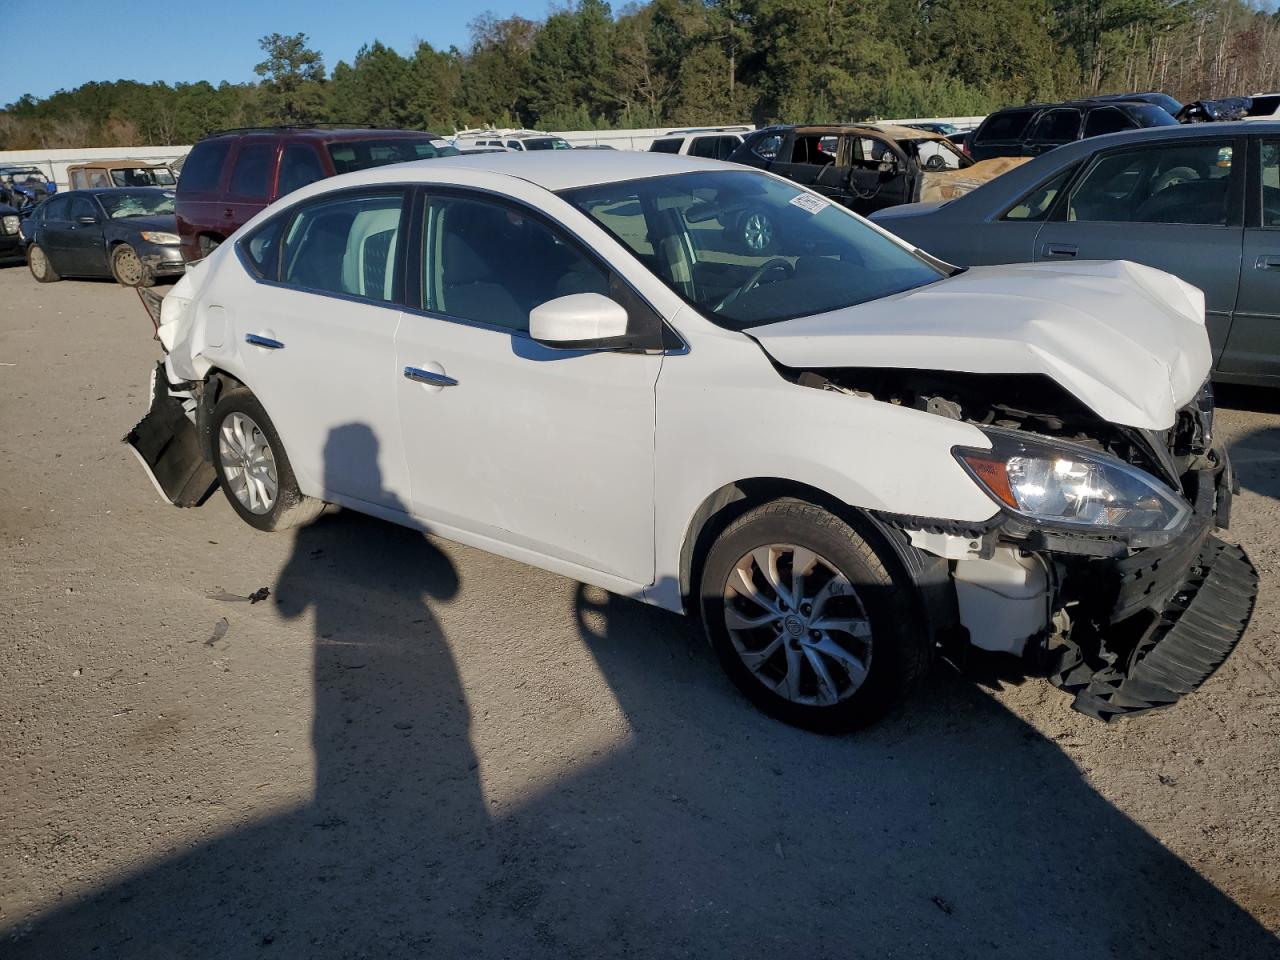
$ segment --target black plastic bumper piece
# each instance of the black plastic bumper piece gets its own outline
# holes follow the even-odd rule
[[[1211,536],[1205,539],[1187,571],[1187,578],[1162,607],[1134,648],[1127,670],[1110,668],[1092,674],[1084,688],[1078,690],[1072,707],[1085,714],[1103,720],[1168,706],[1206,682],[1230,654],[1247,629],[1254,609],[1258,588],[1258,574],[1242,549]],[[1070,690],[1077,685],[1070,673],[1060,678],[1058,684]]]
[[[132,449],[159,493],[175,506],[183,507],[199,506],[211,494],[217,482],[215,470],[204,458],[197,428],[186,415],[182,403],[169,393],[164,366],[159,363],[153,378],[153,393],[149,412],[123,439]]]

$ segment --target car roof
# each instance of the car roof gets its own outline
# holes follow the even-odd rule
[[[438,134],[428,131],[391,128],[353,127],[283,127],[243,128],[212,132],[200,141],[217,139],[248,137],[295,138],[312,139],[323,141],[339,141],[365,139],[376,137],[381,139],[405,137],[445,139]]]
[[[162,167],[168,165],[161,161],[131,160],[120,160],[88,161],[67,166],[68,171],[87,168],[130,169]]]
[[[445,170],[452,172],[481,172],[520,179],[553,192],[585,186],[702,171],[716,170],[748,173],[756,171],[738,164],[681,155],[632,151],[590,151],[543,151],[461,155],[414,161],[377,167],[344,175],[343,179],[353,185],[359,182],[384,182],[405,177],[411,171],[424,181],[429,181],[433,172]]]

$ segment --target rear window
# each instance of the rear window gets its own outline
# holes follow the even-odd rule
[[[250,198],[263,198],[267,196],[276,146],[276,141],[243,144],[237,156],[230,186],[230,193],[234,196]]]
[[[975,136],[975,140],[1016,140],[1021,137],[1034,111],[1028,110],[1015,110],[995,114],[988,118]]]
[[[1128,108],[1127,112],[1143,127],[1167,126],[1177,125],[1178,123],[1167,111],[1157,106],[1149,104],[1139,104]]]
[[[424,136],[420,139],[404,137],[400,138],[343,141],[327,143],[327,150],[338,174],[389,164],[458,155],[458,150],[443,140]]]
[[[1280,108],[1280,95],[1268,95],[1252,98],[1251,106],[1248,112],[1248,116],[1270,116],[1276,113]]]
[[[1075,140],[1080,133],[1081,113],[1077,109],[1054,109],[1042,114],[1031,132],[1029,139],[1042,142],[1055,143],[1063,143]]]
[[[683,141],[682,138],[672,138],[655,140],[649,148],[650,152],[678,154]]]
[[[179,182],[179,188],[184,192],[212,192],[217,190],[231,141],[226,139],[198,142],[191,150],[183,167]]]

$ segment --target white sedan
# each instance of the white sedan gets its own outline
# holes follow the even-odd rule
[[[315,183],[270,206],[179,282],[163,301],[159,335],[167,354],[157,371],[151,410],[127,438],[169,502],[193,507],[219,485],[245,522],[272,531],[310,520],[329,502],[492,551],[649,603],[698,615],[730,678],[763,710],[802,727],[838,731],[870,722],[901,698],[939,654],[956,662],[972,647],[1014,655],[1073,694],[1079,710],[1103,718],[1169,704],[1204,681],[1234,648],[1252,613],[1257,578],[1244,553],[1211,535],[1229,516],[1232,473],[1213,437],[1202,295],[1174,277],[1123,261],[954,269],[824,199],[768,173],[662,153],[480,155],[381,167]],[[762,212],[777,229],[769,256],[739,246],[743,219]]]

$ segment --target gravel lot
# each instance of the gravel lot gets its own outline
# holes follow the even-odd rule
[[[1071,712],[1067,697],[1040,680],[987,682],[938,670],[918,699],[863,736],[832,740],[791,730],[757,715],[731,688],[687,622],[522,565],[337,511],[298,532],[267,536],[241,523],[219,494],[197,511],[163,504],[120,439],[145,409],[149,369],[161,353],[134,293],[107,283],[69,282],[39,287],[22,266],[0,269],[0,957],[12,958],[361,957],[988,957],[1280,957],[1280,595],[1280,394],[1227,392],[1222,415],[1245,486],[1230,535],[1245,544],[1263,577],[1258,616],[1232,659],[1201,692],[1168,711],[1106,726]],[[266,602],[239,600],[264,586]]]

